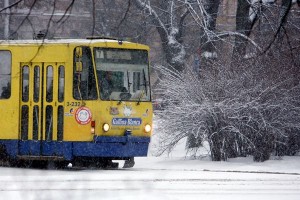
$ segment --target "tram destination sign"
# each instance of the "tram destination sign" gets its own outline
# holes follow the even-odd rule
[[[142,119],[140,118],[113,118],[112,121],[112,125],[123,126],[140,126],[142,123]]]

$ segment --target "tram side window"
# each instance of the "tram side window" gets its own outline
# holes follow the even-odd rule
[[[40,91],[40,70],[39,66],[35,66],[34,69],[34,91],[33,96],[34,102],[38,102],[39,101]]]
[[[0,99],[6,99],[10,98],[11,94],[11,53],[8,51],[0,51]]]
[[[47,102],[52,102],[53,100],[53,67],[51,66],[47,66],[47,89],[46,98]]]
[[[91,51],[89,47],[82,47],[82,56],[81,58],[77,58],[75,54],[77,53],[74,49],[74,63],[73,84],[73,95],[75,99],[82,100],[80,99],[87,100],[93,100],[97,99],[97,95],[96,82],[94,70],[92,60]],[[82,62],[82,70],[80,71],[76,71],[76,62],[79,62],[78,61]]]
[[[58,88],[58,100],[59,102],[63,102],[64,100],[64,87],[65,75],[64,66],[59,66],[59,73]]]
[[[24,102],[28,102],[29,100],[29,68],[28,66],[24,66],[22,70],[22,101]]]

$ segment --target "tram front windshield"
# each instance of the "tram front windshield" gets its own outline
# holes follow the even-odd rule
[[[95,53],[94,51],[98,82],[100,90],[100,98],[103,100],[132,101],[150,101],[149,75],[148,60],[148,52],[144,50],[115,49],[104,48],[95,48]]]

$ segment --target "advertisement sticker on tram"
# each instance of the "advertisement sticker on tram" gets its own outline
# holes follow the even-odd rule
[[[92,115],[90,109],[86,107],[81,107],[77,109],[75,114],[75,118],[77,122],[78,123],[82,125],[88,124],[91,120]]]

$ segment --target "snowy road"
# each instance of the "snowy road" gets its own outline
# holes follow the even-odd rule
[[[107,170],[94,169],[76,170],[44,170],[36,169],[0,168],[0,199],[49,200],[105,199],[147,199],[151,200],[170,199],[178,199],[183,200],[199,198],[206,199],[256,199],[270,199],[275,200],[283,199],[288,200],[295,199],[300,199],[300,169],[298,169],[300,159],[297,156],[295,161],[293,158],[285,162],[277,161],[272,161],[261,164],[257,164],[252,162],[246,163],[244,161],[230,162],[221,162],[217,163],[204,161],[165,160],[157,158],[143,158],[137,159],[137,165],[131,169]]]

